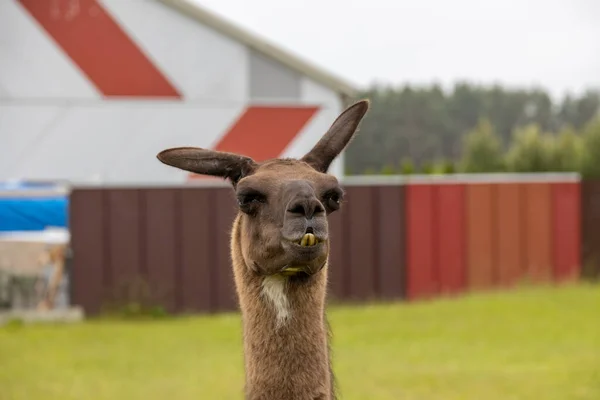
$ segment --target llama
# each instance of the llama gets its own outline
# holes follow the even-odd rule
[[[331,368],[328,324],[325,313],[328,257],[330,249],[327,216],[340,208],[344,194],[335,176],[326,173],[331,163],[345,148],[352,138],[369,107],[369,100],[362,100],[349,107],[337,117],[329,129],[310,151],[300,159],[273,159],[258,163],[246,156],[191,147],[170,148],[161,152],[156,157],[164,164],[191,172],[225,178],[231,182],[239,205],[239,210],[232,226],[230,244],[234,281],[242,317],[245,372],[245,399],[250,400],[335,400],[335,379]]]

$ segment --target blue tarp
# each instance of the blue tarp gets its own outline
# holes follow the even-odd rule
[[[43,230],[49,227],[59,227],[66,228],[68,225],[68,199],[65,197],[53,197],[51,198],[0,198],[0,231],[32,231]]]
[[[68,196],[62,195],[48,195],[48,197],[27,197],[26,194],[24,196],[14,197],[0,197],[0,231],[39,231],[51,227],[68,228]],[[55,185],[44,183],[34,183],[26,182],[10,183],[0,182],[0,189],[5,191],[18,190],[26,193],[28,189],[52,189]]]

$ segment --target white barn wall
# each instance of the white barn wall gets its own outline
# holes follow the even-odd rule
[[[0,179],[16,178],[20,175],[19,171],[22,165],[30,162],[30,150],[36,147],[45,130],[57,121],[64,108],[58,105],[40,105],[30,104],[8,103],[3,100],[0,104]]]
[[[0,89],[0,99],[3,103],[10,99],[59,99],[63,98],[82,99],[93,99],[101,96],[94,86],[81,71],[62,51],[52,40],[34,18],[30,16],[16,0],[0,0]]]
[[[26,136],[27,149],[19,154],[19,159],[11,163],[3,163],[2,179],[20,178],[37,179],[68,179],[78,182],[93,181],[107,183],[149,183],[185,182],[186,172],[164,166],[154,157],[158,152],[168,147],[184,145],[211,147],[218,136],[241,111],[243,107],[218,107],[146,103],[118,101],[86,106],[64,106],[55,115],[52,123],[29,130]],[[20,122],[32,116],[31,112],[24,115]],[[0,107],[0,113],[7,108]]]
[[[320,106],[320,110],[294,140],[285,151],[283,156],[297,158],[302,156],[310,149],[311,149],[332,124],[335,119],[343,109],[340,98],[336,93],[306,77],[302,77],[301,82],[301,102],[305,104],[312,104]],[[339,177],[343,176],[343,154],[331,164],[329,172]]]
[[[320,109],[279,156],[286,157],[300,157],[310,149],[327,129],[342,109],[340,98],[333,90],[303,75],[298,75],[300,89],[299,98],[250,99],[250,50],[247,46],[211,29],[155,0],[101,0],[104,7],[183,96],[183,99],[159,100],[142,98],[122,100],[106,98],[52,38],[16,0],[2,0],[0,6],[0,179],[65,179],[77,182],[96,181],[106,183],[161,183],[186,182],[188,173],[162,165],[155,157],[156,153],[168,147],[187,145],[212,148],[223,137],[248,106],[254,103],[270,105],[318,105]],[[338,158],[329,171],[341,177],[342,160]],[[288,68],[277,62],[278,68]]]
[[[186,101],[223,101],[238,103],[246,101],[248,97],[247,70],[248,59],[246,46],[202,25],[190,18],[159,2],[143,0],[101,0],[105,7],[120,21],[121,25],[170,80],[184,95]]]

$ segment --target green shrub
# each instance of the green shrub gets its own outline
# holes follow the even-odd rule
[[[433,174],[435,170],[434,163],[433,163],[429,161],[425,161],[427,162],[423,162],[421,166],[421,173],[426,174]]]
[[[522,173],[527,172],[547,172],[553,170],[552,164],[553,154],[553,138],[551,135],[542,133],[538,125],[532,124],[517,129],[513,132],[512,142],[506,157],[506,165],[508,170],[512,172]]]
[[[395,168],[394,166],[390,164],[386,164],[381,170],[381,174],[384,175],[394,175],[397,173]]]
[[[167,310],[162,305],[166,299],[167,291],[159,285],[151,284],[145,277],[138,275],[121,280],[116,284],[102,308],[102,316],[106,318],[129,319],[154,319],[169,317]]]
[[[504,170],[503,153],[501,142],[490,122],[486,119],[481,119],[475,128],[466,134],[463,140],[464,151],[460,164],[460,170],[464,172],[473,173],[479,173],[498,172]]]
[[[436,169],[436,173],[443,174],[452,174],[456,172],[456,169],[453,161],[451,160],[442,160],[437,164]]]
[[[571,127],[567,127],[560,132],[553,142],[552,149],[552,159],[551,163],[554,171],[569,172],[577,172],[581,171],[583,151],[583,144],[581,136],[573,129]]]
[[[598,118],[588,123],[584,128],[582,134],[582,146],[581,169],[582,176],[585,178],[600,178],[600,118]]]
[[[412,161],[412,160],[407,158],[402,161],[400,169],[401,169],[401,174],[406,175],[414,174],[415,170],[415,167]]]

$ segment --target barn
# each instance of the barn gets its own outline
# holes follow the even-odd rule
[[[198,177],[160,164],[155,157],[156,152],[171,146],[190,145],[246,154],[260,161],[268,158],[301,156],[312,146],[354,94],[352,85],[332,75],[205,10],[190,0],[5,0],[0,2],[0,155],[0,180],[60,180],[72,183],[125,184],[179,184]],[[330,169],[333,174],[341,177],[343,161],[341,156]]]

